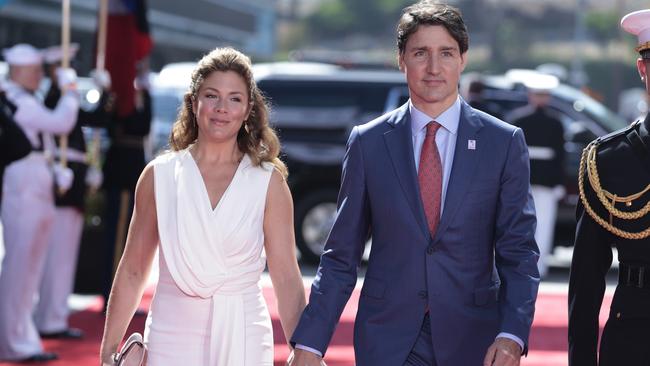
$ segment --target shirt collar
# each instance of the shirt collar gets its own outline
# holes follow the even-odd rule
[[[453,104],[448,109],[444,111],[438,116],[434,118],[417,109],[409,99],[409,110],[411,121],[412,134],[417,135],[430,121],[434,120],[449,132],[454,135],[457,133],[460,117],[461,109],[460,96],[458,96]]]

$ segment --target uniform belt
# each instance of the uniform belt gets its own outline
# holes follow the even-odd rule
[[[74,162],[86,164],[87,162],[87,158],[85,153],[75,149],[69,148],[68,148],[66,152],[66,157],[67,161],[72,162]],[[56,153],[57,160],[60,160],[61,157],[60,150],[57,150]]]
[[[137,137],[129,138],[122,137],[113,141],[113,144],[120,147],[135,148],[142,148],[144,143],[143,138],[135,138]]]
[[[619,263],[619,285],[633,287],[650,289],[650,266],[634,265],[630,265],[623,263]]]

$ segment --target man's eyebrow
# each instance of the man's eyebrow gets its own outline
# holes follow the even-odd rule
[[[409,51],[414,51],[425,50],[429,50],[429,47],[427,46],[414,46],[409,49]]]
[[[459,48],[454,46],[442,46],[438,48],[438,50],[443,51],[459,51]],[[427,46],[414,46],[409,49],[409,51],[430,50],[431,48]]]

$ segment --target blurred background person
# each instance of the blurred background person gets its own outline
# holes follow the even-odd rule
[[[489,101],[484,98],[483,93],[485,89],[485,85],[483,81],[477,76],[471,80],[468,86],[467,95],[467,101],[470,106],[489,114],[499,119],[503,119],[502,110],[498,104]]]
[[[650,323],[650,216],[647,211],[650,206],[650,119],[647,114],[644,119],[639,119],[626,128],[595,140],[584,150],[580,170],[580,199],[577,212],[578,221],[569,282],[569,366],[595,365],[606,366],[631,365],[649,365]],[[622,28],[638,37],[637,50],[641,56],[635,62],[647,94],[650,94],[650,9],[630,13],[621,19]],[[618,282],[598,349],[599,325],[599,314],[606,286],[606,275],[612,263],[612,246],[618,250],[619,271]]]
[[[515,110],[506,118],[509,122],[519,127],[523,130],[528,147],[530,162],[530,177],[532,194],[536,210],[537,222],[535,236],[540,252],[540,257],[538,261],[538,267],[541,278],[548,274],[548,259],[553,248],[555,227],[557,215],[558,203],[565,193],[564,188],[565,144],[564,128],[559,118],[548,105],[551,98],[551,91],[559,85],[557,78],[550,75],[537,74],[529,76],[524,82],[528,92],[528,105]]]
[[[58,338],[77,339],[84,335],[80,329],[69,327],[68,322],[69,311],[68,298],[72,291],[82,231],[83,231],[85,198],[88,188],[97,189],[101,183],[101,173],[95,166],[90,168],[82,126],[105,126],[107,122],[108,89],[110,88],[110,78],[106,71],[94,71],[94,80],[103,91],[102,95],[94,110],[89,112],[79,109],[74,127],[68,135],[68,141],[65,153],[68,167],[73,171],[72,186],[66,191],[55,195],[56,210],[47,248],[47,253],[39,293],[39,297],[34,314],[34,321],[42,338]],[[59,88],[56,70],[60,68],[63,52],[60,46],[46,48],[43,53],[46,73],[51,82],[44,101],[46,107],[54,110],[62,96],[62,92]],[[55,139],[55,164],[59,163],[61,158],[60,137]],[[78,45],[71,43],[69,59],[72,59],[78,50]]]
[[[4,231],[5,256],[3,260],[0,275],[0,359],[15,361],[39,361],[55,359],[56,354],[44,352],[32,316],[35,297],[41,277],[49,239],[55,214],[54,199],[54,179],[59,187],[68,188],[71,182],[70,171],[62,171],[60,166],[52,164],[53,143],[51,134],[64,134],[69,132],[74,124],[79,105],[79,98],[76,88],[76,73],[71,69],[59,69],[57,80],[63,95],[54,110],[49,109],[34,95],[43,77],[42,53],[30,45],[18,44],[2,52],[9,66],[9,79],[5,84],[7,99],[17,107],[13,118],[29,138],[34,150],[26,157],[10,164],[5,172],[1,213]]]
[[[105,257],[105,266],[103,270],[103,288],[104,308],[106,308],[114,274],[125,246],[128,226],[131,219],[135,188],[139,176],[145,166],[144,138],[149,134],[152,116],[152,108],[150,92],[149,69],[147,61],[143,60],[137,66],[137,75],[134,82],[135,94],[134,110],[126,115],[121,116],[116,112],[108,125],[108,134],[110,138],[110,145],[106,154],[103,169],[103,187],[105,195],[105,215],[107,243]]]

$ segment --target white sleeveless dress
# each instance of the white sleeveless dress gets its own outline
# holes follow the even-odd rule
[[[261,292],[260,276],[265,267],[265,259],[261,257],[264,243],[263,222],[267,190],[273,169],[270,163],[259,167],[253,166],[249,157],[245,154],[230,183],[216,207],[212,210],[209,197],[197,165],[188,150],[163,154],[151,163],[154,167],[156,208],[160,241],[160,271],[159,280],[146,323],[145,340],[148,350],[148,366],[188,366],[192,365],[223,366],[256,366],[273,364],[273,338],[270,316]]]

